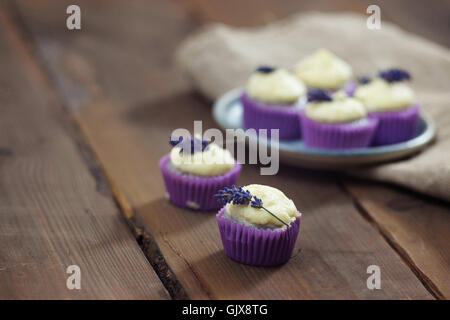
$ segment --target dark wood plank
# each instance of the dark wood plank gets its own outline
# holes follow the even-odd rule
[[[58,27],[61,22],[53,13],[66,5],[65,1],[50,1],[41,6],[21,3],[20,10],[46,66],[61,89],[69,106],[75,101],[75,117],[108,174],[117,198],[130,214],[136,211],[136,219],[143,223],[148,234],[155,239],[166,260],[189,296],[195,298],[423,298],[432,297],[408,267],[384,240],[382,236],[356,210],[350,198],[332,178],[284,167],[276,177],[262,177],[256,167],[245,166],[240,184],[265,183],[284,189],[304,213],[304,222],[294,256],[287,265],[276,268],[256,268],[237,264],[225,257],[219,237],[214,213],[197,213],[176,208],[164,200],[164,189],[157,163],[160,157],[169,150],[166,137],[177,127],[192,128],[192,120],[203,119],[205,128],[213,126],[209,105],[187,91],[189,84],[178,75],[170,58],[181,39],[202,21],[180,11],[179,7],[163,1],[133,2],[135,6],[123,6],[120,1],[100,2],[81,2],[86,29],[75,37]],[[380,265],[382,272],[382,290],[369,291],[366,286],[366,268],[372,264]],[[77,99],[82,91],[86,99]],[[127,29],[120,22],[128,20]],[[142,38],[152,45],[142,45]]]
[[[240,1],[236,0],[229,1],[213,0],[170,0],[174,3],[186,10],[193,19],[205,23],[223,23],[229,25],[243,27],[251,27],[274,21],[296,13],[308,11],[324,11],[328,12],[339,11],[352,11],[364,14],[367,7],[363,1],[359,0],[336,0],[332,1],[324,0],[281,1],[273,0],[267,0],[263,1],[253,0]]]
[[[450,47],[450,37],[448,36],[450,32],[450,0],[428,1],[417,1],[399,0],[395,1],[381,0],[375,3],[380,6],[382,19],[396,23],[406,30],[424,37],[447,47]],[[372,4],[376,4],[371,1],[366,0],[367,5]]]
[[[450,214],[447,204],[436,201],[417,194],[391,187],[359,181],[346,181],[345,185],[363,211],[379,230],[389,241],[436,296],[442,299],[450,298]]]
[[[0,123],[0,299],[168,299],[169,295],[139,247],[116,206],[98,166],[92,159],[83,158],[81,154],[90,154],[83,141],[79,140],[78,135],[33,59],[2,6],[0,12],[0,90],[2,115]],[[66,268],[70,265],[78,265],[81,270],[81,290],[69,290],[66,286]]]

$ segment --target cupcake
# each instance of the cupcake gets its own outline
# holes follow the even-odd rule
[[[356,87],[356,81],[351,80],[352,74],[352,67],[344,61],[328,50],[324,49],[319,49],[311,55],[304,58],[297,63],[294,68],[294,72],[297,77],[307,85],[308,89],[322,89],[332,93],[342,89],[351,97]]]
[[[253,184],[243,187],[224,188],[216,196],[219,201],[226,204],[217,214],[217,219],[222,241],[226,255],[237,262],[257,266],[271,266],[285,263],[290,259],[299,232],[301,215],[292,201],[279,190],[269,186]]]
[[[305,145],[310,147],[330,149],[342,149],[361,148],[368,147],[371,143],[378,121],[367,117],[366,111],[362,103],[354,98],[348,96],[342,91],[338,91],[332,95],[321,89],[309,90],[308,97],[308,103],[301,117],[302,125],[302,135]]]
[[[279,129],[279,139],[295,139],[300,137],[300,131],[298,118],[300,109],[305,101],[306,88],[297,78],[284,69],[276,69],[269,67],[260,67],[250,76],[246,89],[240,98],[243,105],[244,121],[244,125],[245,129],[267,129],[270,138],[270,129]]]
[[[385,71],[381,71],[378,77],[367,83],[358,87],[355,92],[355,98],[359,99],[364,105],[368,113],[368,117],[378,120],[378,127],[373,141],[374,145],[381,145],[392,144],[408,140],[414,137],[419,120],[419,106],[415,101],[414,91],[403,82],[410,80],[410,76],[408,72],[398,69],[390,69]]]
[[[170,153],[161,158],[159,164],[164,180],[168,198],[174,204],[178,206],[195,210],[213,210],[221,207],[214,199],[214,195],[221,189],[225,187],[230,187],[235,184],[240,174],[242,167],[240,163],[236,162],[229,151],[205,140],[190,137],[186,138],[181,137],[178,139],[171,139],[171,144],[175,146]]]

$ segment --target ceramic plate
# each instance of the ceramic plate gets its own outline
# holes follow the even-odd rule
[[[435,125],[431,118],[421,112],[419,123],[415,137],[405,142],[389,145],[347,150],[333,150],[312,148],[305,146],[301,139],[295,140],[280,140],[278,147],[280,155],[280,161],[289,164],[301,167],[335,169],[352,167],[396,160],[415,154],[425,148],[435,138]],[[229,128],[234,129],[243,128],[242,122],[243,112],[243,108],[239,98],[242,92],[241,87],[230,91],[218,98],[214,104],[213,115],[216,121],[221,127],[225,129]],[[270,140],[259,142],[270,144]]]

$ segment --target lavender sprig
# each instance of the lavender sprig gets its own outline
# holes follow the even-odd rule
[[[259,66],[256,70],[257,72],[264,73],[270,73],[276,70],[276,68],[269,66]]]
[[[320,102],[321,101],[332,101],[332,98],[328,92],[322,89],[309,89],[307,95],[308,102],[312,102],[316,101]]]
[[[393,68],[385,70],[379,72],[379,77],[391,83],[393,82],[397,82],[406,80],[410,80],[411,78],[410,74],[405,70],[400,69],[396,68]]]
[[[206,140],[193,137],[181,137],[181,136],[177,138],[175,137],[170,137],[170,141],[169,142],[172,146],[176,146],[180,148],[180,153],[189,153],[193,154],[196,152],[204,152],[211,142],[211,141]]]
[[[213,196],[218,199],[219,202],[226,203],[230,203],[244,205],[248,205],[251,201],[252,196],[248,190],[245,190],[241,187],[237,187],[233,184],[232,188],[225,187],[222,191],[220,189],[218,193]]]
[[[279,221],[288,227],[289,225],[270,211],[264,207],[261,199],[251,194],[249,190],[245,190],[241,187],[236,187],[234,184],[231,188],[226,187],[213,196],[220,202],[224,204],[231,203],[237,205],[250,205],[251,207],[264,210],[270,214]]]

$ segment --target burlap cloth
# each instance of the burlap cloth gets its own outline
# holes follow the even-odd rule
[[[351,64],[356,75],[368,74],[373,75],[378,69],[398,66],[409,70],[413,77],[412,85],[425,111],[435,120],[438,130],[437,140],[434,144],[416,156],[405,160],[358,170],[351,173],[363,177],[397,184],[450,201],[450,50],[427,40],[404,31],[392,24],[382,21],[381,30],[369,30],[366,26],[367,17],[351,13],[326,13],[310,12],[296,15],[288,19],[257,28],[235,28],[222,25],[211,25],[189,37],[182,44],[177,54],[177,61],[179,65],[192,81],[194,87],[210,99],[214,99],[230,89],[244,85],[249,75],[258,65],[265,64],[287,67],[291,67],[298,59],[322,47],[328,48]]]

